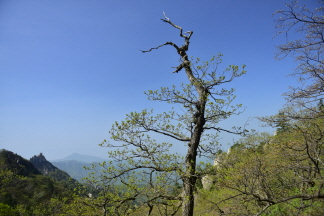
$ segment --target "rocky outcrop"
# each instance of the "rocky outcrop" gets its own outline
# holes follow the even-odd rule
[[[31,158],[30,161],[43,175],[47,175],[51,172],[58,168],[53,165],[48,161],[46,159],[42,153],[40,153],[40,154],[36,156],[36,155]]]
[[[210,189],[212,186],[214,182],[213,177],[214,176],[209,175],[205,175],[207,176],[202,177],[202,184],[204,189],[206,190],[210,190]]]
[[[69,181],[71,178],[66,172],[61,170],[55,166],[50,162],[46,160],[46,159],[42,153],[40,153],[40,154],[36,156],[36,155],[31,158],[30,161],[43,175],[48,176],[52,178],[57,181]]]

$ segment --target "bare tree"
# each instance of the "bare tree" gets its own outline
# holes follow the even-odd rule
[[[299,5],[297,0],[290,4],[286,4],[287,10],[280,10],[274,14],[280,17],[276,21],[279,34],[285,34],[287,39],[287,43],[278,46],[278,51],[276,57],[279,59],[283,58],[291,54],[299,64],[295,71],[295,72],[290,75],[296,76],[301,83],[301,86],[297,87],[291,87],[291,90],[285,94],[289,102],[296,103],[305,107],[309,103],[313,104],[309,107],[315,105],[311,102],[317,101],[323,98],[324,82],[324,58],[323,54],[324,50],[324,10],[323,6],[324,2],[323,0],[319,0],[316,8],[311,10],[304,5]],[[294,38],[299,37],[298,40]]]
[[[150,90],[146,93],[151,100],[160,101],[181,105],[182,109],[176,111],[172,110],[158,115],[153,115],[153,111],[144,110],[140,112],[133,112],[128,115],[125,121],[115,123],[110,130],[112,140],[122,142],[121,146],[105,140],[101,145],[118,149],[109,152],[111,158],[121,164],[105,167],[103,174],[93,178],[92,183],[106,182],[101,186],[117,183],[123,188],[115,199],[119,204],[113,211],[130,202],[134,202],[128,208],[128,213],[131,208],[141,210],[146,206],[148,216],[156,209],[162,215],[174,215],[182,205],[183,209],[182,214],[186,216],[193,216],[194,204],[194,193],[197,180],[206,174],[206,170],[197,168],[197,156],[212,156],[218,149],[218,132],[241,134],[246,131],[241,128],[224,129],[218,126],[219,122],[228,118],[232,115],[240,113],[241,104],[231,105],[235,97],[233,89],[218,88],[219,85],[230,82],[235,78],[245,74],[244,65],[241,72],[239,66],[231,65],[222,71],[218,69],[222,55],[215,56],[209,61],[204,61],[189,59],[187,53],[193,31],[183,32],[181,27],[174,24],[166,16],[162,21],[177,29],[184,40],[184,44],[180,47],[171,41],[141,52],[145,53],[169,45],[174,48],[181,58],[181,62],[172,73],[179,73],[183,68],[190,83],[180,85],[180,90],[174,86],[161,88],[161,90]],[[159,143],[151,138],[151,134],[161,134],[187,146],[187,151],[185,157],[178,154],[170,152],[171,143]],[[174,186],[182,184],[182,192],[177,192]]]
[[[215,125],[221,119],[225,119],[234,113],[236,109],[228,112],[228,111],[221,110],[212,105],[212,109],[208,109],[207,104],[209,100],[213,100],[218,105],[220,101],[214,95],[220,96],[229,95],[233,92],[232,91],[222,90],[221,92],[213,91],[215,87],[221,84],[229,82],[233,80],[233,78],[237,77],[245,73],[244,69],[242,73],[238,73],[238,66],[231,66],[232,74],[229,79],[225,79],[226,76],[216,77],[216,71],[209,74],[205,71],[200,75],[197,71],[193,70],[192,63],[189,59],[187,53],[189,47],[190,39],[194,31],[188,31],[183,34],[183,29],[170,21],[166,16],[161,20],[180,30],[180,35],[184,40],[184,45],[178,46],[172,42],[167,42],[159,46],[143,52],[148,52],[166,45],[170,45],[175,48],[181,59],[181,63],[173,73],[177,73],[183,69],[185,69],[186,74],[191,86],[195,88],[197,95],[196,99],[180,97],[181,98],[181,102],[185,107],[189,108],[189,113],[193,113],[194,118],[191,119],[190,126],[191,124],[190,133],[192,135],[185,140],[188,144],[188,150],[185,159],[185,167],[186,171],[182,177],[184,189],[184,196],[185,198],[183,210],[183,215],[193,215],[194,201],[194,190],[197,178],[196,171],[196,160],[198,151],[208,151],[208,147],[204,148],[201,144],[201,139],[205,130],[214,130],[217,132],[224,131],[237,134],[241,134],[245,131],[229,131],[216,126]],[[167,99],[169,101],[178,100],[177,94],[175,94]],[[208,75],[211,79],[209,80],[204,80]],[[158,97],[156,99],[162,100]]]

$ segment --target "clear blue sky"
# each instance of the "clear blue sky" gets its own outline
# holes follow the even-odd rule
[[[62,158],[75,152],[106,158],[108,149],[97,146],[104,139],[109,138],[108,130],[113,122],[123,120],[125,115],[132,111],[139,111],[145,108],[155,108],[160,112],[164,107],[162,103],[148,101],[143,92],[187,81],[184,72],[172,74],[172,68],[178,64],[177,54],[172,47],[164,47],[153,52],[144,54],[139,51],[162,44],[167,41],[182,42],[178,35],[178,31],[160,20],[165,12],[174,23],[183,27],[185,31],[194,31],[191,41],[189,55],[207,59],[219,52],[224,54],[224,67],[230,64],[242,65],[246,63],[248,73],[230,84],[236,89],[237,103],[243,103],[247,110],[240,116],[235,116],[223,125],[228,128],[234,125],[243,125],[248,118],[276,114],[285,102],[281,94],[288,90],[288,85],[295,85],[294,79],[286,77],[296,65],[290,57],[279,62],[274,59],[275,45],[285,43],[286,39],[282,36],[274,38],[275,32],[275,18],[271,15],[277,10],[284,9],[287,1],[239,0],[165,0],[161,1],[149,0],[57,0],[53,1],[35,0],[1,0],[0,5],[0,119],[0,148],[5,148],[19,154],[28,159],[32,156],[42,152],[48,160]],[[222,134],[222,143],[225,149],[232,138]],[[249,127],[262,131],[257,121],[252,121]],[[306,1],[309,6],[315,5],[315,1]]]

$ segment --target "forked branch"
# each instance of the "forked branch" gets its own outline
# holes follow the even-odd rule
[[[184,38],[185,40],[185,44],[180,47],[175,44],[172,42],[167,42],[163,44],[153,48],[151,48],[148,50],[140,50],[144,53],[152,51],[153,49],[157,49],[161,47],[166,45],[170,45],[174,47],[177,51],[177,53],[181,56],[182,60],[183,63],[177,67],[175,71],[172,72],[175,73],[176,73],[180,71],[184,66],[185,62],[188,63],[188,58],[186,52],[188,49],[189,45],[189,41],[193,33],[193,31],[188,31],[184,33],[189,35],[184,35],[183,33],[183,29],[179,26],[178,26],[171,22],[169,18],[165,16],[167,15],[163,12],[164,14],[164,19],[160,19],[164,22],[168,23],[175,28],[179,29],[180,31],[180,36]]]

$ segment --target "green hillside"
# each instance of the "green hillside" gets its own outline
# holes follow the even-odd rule
[[[44,205],[52,199],[63,199],[67,200],[72,198],[73,192],[72,188],[78,183],[75,181],[69,181],[69,175],[55,167],[45,160],[43,164],[37,164],[38,167],[44,169],[38,170],[33,163],[10,151],[2,150],[0,152],[0,215],[17,215],[13,213],[18,207],[20,212],[26,212],[22,215],[30,215],[27,213],[37,206]],[[46,171],[45,176],[41,173]]]
[[[41,173],[31,162],[14,153],[13,152],[2,149],[0,152],[0,166],[1,170],[10,170],[14,172],[18,175],[23,176],[40,175]]]

